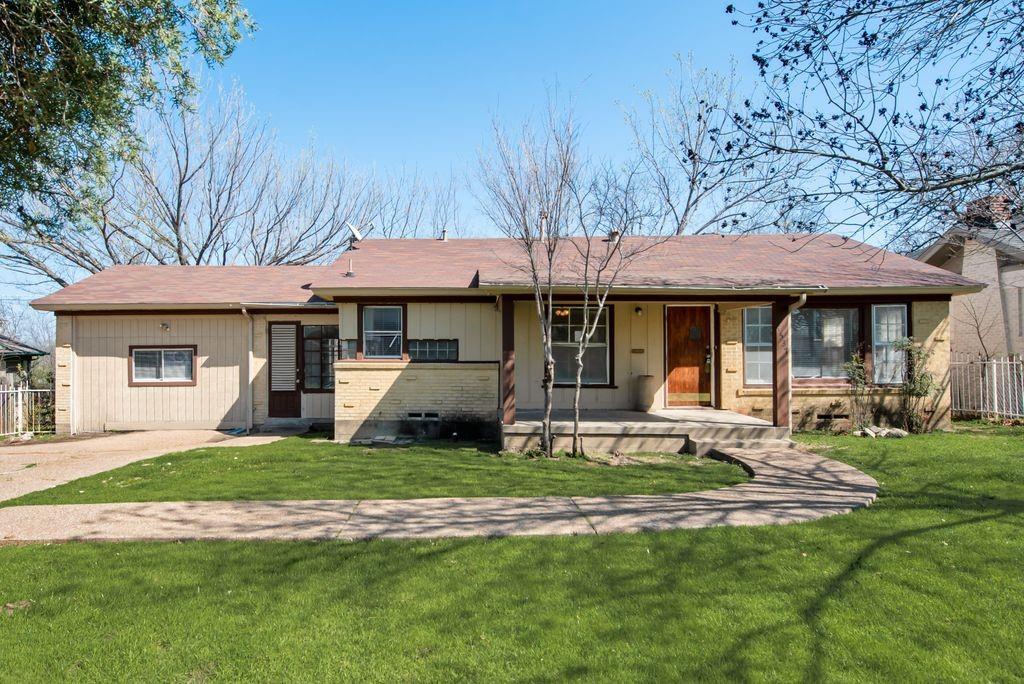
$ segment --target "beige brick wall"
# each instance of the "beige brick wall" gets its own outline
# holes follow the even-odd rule
[[[393,432],[401,422],[407,420],[409,412],[436,412],[443,418],[477,419],[496,422],[498,402],[498,363],[460,363],[356,362],[336,362],[335,423],[335,439],[345,441],[355,436],[372,435],[374,431]]]
[[[946,429],[950,427],[950,404],[949,371],[950,351],[949,302],[914,302],[911,307],[913,338],[933,352],[929,368],[941,385],[937,396],[926,401],[924,407],[931,415],[931,428]],[[721,341],[722,371],[719,379],[722,389],[722,408],[736,411],[768,420],[772,420],[771,403],[771,391],[769,387],[743,387],[742,308],[721,308]],[[812,429],[826,420],[825,415],[851,415],[850,392],[842,389],[803,387],[793,388],[793,429]],[[871,406],[891,410],[897,407],[898,393],[888,388],[875,388],[868,393]]]
[[[56,320],[56,328],[54,362],[55,388],[55,430],[58,435],[69,435],[72,431],[72,398],[73,352],[72,344],[73,328],[73,321],[71,317],[57,315]]]

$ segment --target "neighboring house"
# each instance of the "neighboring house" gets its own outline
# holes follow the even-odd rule
[[[244,428],[290,421],[333,422],[337,440],[386,434],[432,421],[509,427],[534,414],[543,402],[541,345],[530,280],[521,267],[520,244],[506,239],[417,240],[363,240],[328,266],[118,266],[32,302],[35,308],[57,313],[57,426],[60,433],[143,428]],[[978,285],[958,275],[838,236],[681,236],[656,245],[621,274],[585,362],[583,409],[633,410],[641,381],[654,385],[652,412],[684,407],[709,407],[763,418],[782,429],[848,416],[850,388],[842,366],[856,350],[866,355],[874,383],[868,392],[882,407],[892,403],[906,363],[893,344],[910,335],[934,352],[931,363],[939,378],[946,378],[949,352],[948,314],[951,296],[978,291]],[[579,328],[579,291],[567,272],[558,286],[555,338],[557,406],[570,406],[574,332]],[[949,425],[949,393],[946,387],[928,408],[934,426]]]
[[[37,358],[46,356],[46,352],[30,346],[8,337],[0,335],[0,386],[9,387],[25,383],[30,375],[32,363]]]
[[[954,299],[951,309],[952,337],[951,345],[954,352],[993,357],[1024,354],[1024,231],[1010,226],[1006,205],[999,205],[992,211],[977,217],[973,224],[954,228],[930,245],[914,254],[920,261],[986,284],[982,291]]]

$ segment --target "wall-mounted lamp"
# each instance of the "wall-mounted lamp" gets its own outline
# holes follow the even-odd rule
[[[635,314],[640,317],[644,316],[643,315],[643,308],[639,305],[634,308],[634,310]]]
[[[160,325],[161,330],[167,333],[170,329],[170,324],[166,322],[162,322]]]

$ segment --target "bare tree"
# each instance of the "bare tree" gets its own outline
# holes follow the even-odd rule
[[[553,438],[551,428],[554,380],[554,360],[552,348],[552,323],[555,286],[558,281],[558,263],[571,219],[571,191],[579,173],[578,133],[571,115],[559,115],[552,105],[542,126],[536,127],[526,123],[515,137],[510,137],[496,121],[492,149],[480,157],[479,180],[482,211],[505,236],[516,242],[519,253],[508,260],[509,266],[526,274],[530,279],[542,342],[544,406],[541,447],[550,458],[553,454]]]
[[[784,227],[786,218],[794,208],[794,190],[790,184],[800,177],[797,158],[780,154],[763,154],[754,159],[739,156],[721,148],[721,131],[728,127],[735,111],[743,106],[739,80],[733,67],[727,76],[695,68],[691,59],[677,58],[677,65],[671,76],[671,91],[664,97],[648,92],[644,96],[647,111],[629,113],[628,118],[642,167],[673,221],[675,234],[698,234],[706,232],[752,232]]]
[[[571,186],[573,236],[566,241],[571,247],[569,259],[582,299],[582,327],[576,331],[572,453],[581,456],[585,450],[580,433],[580,407],[586,354],[599,332],[604,336],[598,343],[608,344],[608,329],[614,322],[606,322],[602,327],[602,317],[609,295],[623,273],[633,264],[668,238],[659,235],[665,213],[640,182],[635,167],[619,173],[607,167],[581,187],[576,185]],[[673,215],[670,236],[678,225]]]
[[[0,264],[15,273],[63,286],[86,274],[117,264],[307,264],[332,260],[345,249],[348,221],[379,237],[411,236],[436,219],[454,223],[458,216],[452,188],[425,185],[415,178],[376,179],[373,175],[355,172],[310,148],[293,159],[282,153],[274,134],[236,89],[193,109],[169,107],[143,119],[142,136],[147,145],[126,156],[114,173],[97,182],[87,177],[65,178],[60,185],[67,211],[46,214],[49,204],[28,202],[29,211],[0,215]]]
[[[763,76],[764,96],[743,104],[720,134],[720,145],[741,163],[784,154],[801,160],[802,178],[796,199],[816,204],[827,224],[884,244],[900,243],[909,249],[928,241],[958,219],[955,213],[976,198],[1021,186],[1024,175],[1024,2],[1017,0],[915,0],[909,3],[880,0],[765,0],[747,10],[730,5],[726,10],[759,37],[754,58]]]

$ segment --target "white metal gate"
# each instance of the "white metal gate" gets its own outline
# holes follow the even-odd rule
[[[954,415],[961,417],[977,417],[1024,418],[1024,359],[1017,357],[1006,357],[991,359],[963,354],[955,354],[950,366],[952,405]]]
[[[0,389],[0,437],[28,432],[52,432],[54,428],[54,390],[14,389]]]

